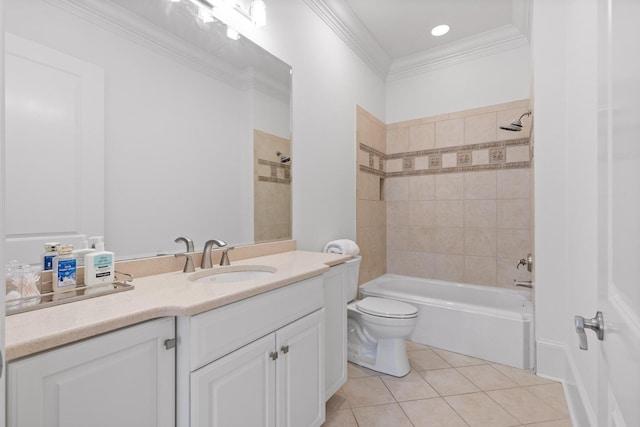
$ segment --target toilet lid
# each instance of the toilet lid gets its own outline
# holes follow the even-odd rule
[[[402,302],[385,298],[371,297],[366,297],[357,303],[356,307],[361,312],[377,316],[391,318],[409,318],[416,317],[417,313],[417,308],[409,304]]]

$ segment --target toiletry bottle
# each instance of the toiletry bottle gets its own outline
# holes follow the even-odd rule
[[[115,280],[114,252],[109,252],[104,250],[104,243],[101,236],[94,237],[91,237],[90,240],[95,240],[95,252],[90,253],[85,256],[84,276],[85,286],[113,283]]]
[[[77,259],[72,255],[73,245],[63,245],[58,247],[58,255],[53,259],[52,274],[52,285],[54,292],[57,291],[66,290],[75,288],[76,285]]]
[[[57,251],[57,247],[60,246],[60,242],[50,242],[44,244],[45,252],[41,255],[42,265],[42,271],[52,270],[52,262],[54,258],[58,255]]]
[[[95,252],[95,249],[89,248],[88,242],[85,235],[83,235],[83,240],[81,240],[80,244],[78,249],[74,249],[72,253],[76,257],[77,261],[77,266],[79,267],[84,265],[84,256],[90,253]]]

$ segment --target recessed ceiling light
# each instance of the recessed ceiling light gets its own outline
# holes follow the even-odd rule
[[[441,36],[449,32],[450,28],[448,25],[444,24],[443,25],[439,25],[435,27],[431,30],[431,34],[436,37]]]

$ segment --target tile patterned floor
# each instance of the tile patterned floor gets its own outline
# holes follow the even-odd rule
[[[561,427],[572,427],[561,384],[538,377],[530,372],[414,343],[408,342],[407,347],[412,370],[406,377],[398,378],[383,374],[349,363],[349,381],[327,402],[325,427],[439,427],[506,427],[510,426]]]

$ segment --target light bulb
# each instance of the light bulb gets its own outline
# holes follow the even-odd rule
[[[238,40],[240,37],[239,33],[236,30],[229,26],[227,26],[226,34],[228,38],[232,39],[233,40]]]
[[[431,34],[436,37],[444,35],[449,32],[450,27],[448,25],[444,24],[443,25],[439,25],[435,27],[431,30]]]
[[[214,19],[210,12],[207,11],[201,8],[200,8],[198,12],[198,17],[204,24],[209,23],[214,21]]]
[[[266,5],[263,0],[253,0],[250,7],[250,14],[253,21],[256,26],[261,27],[266,25]]]

